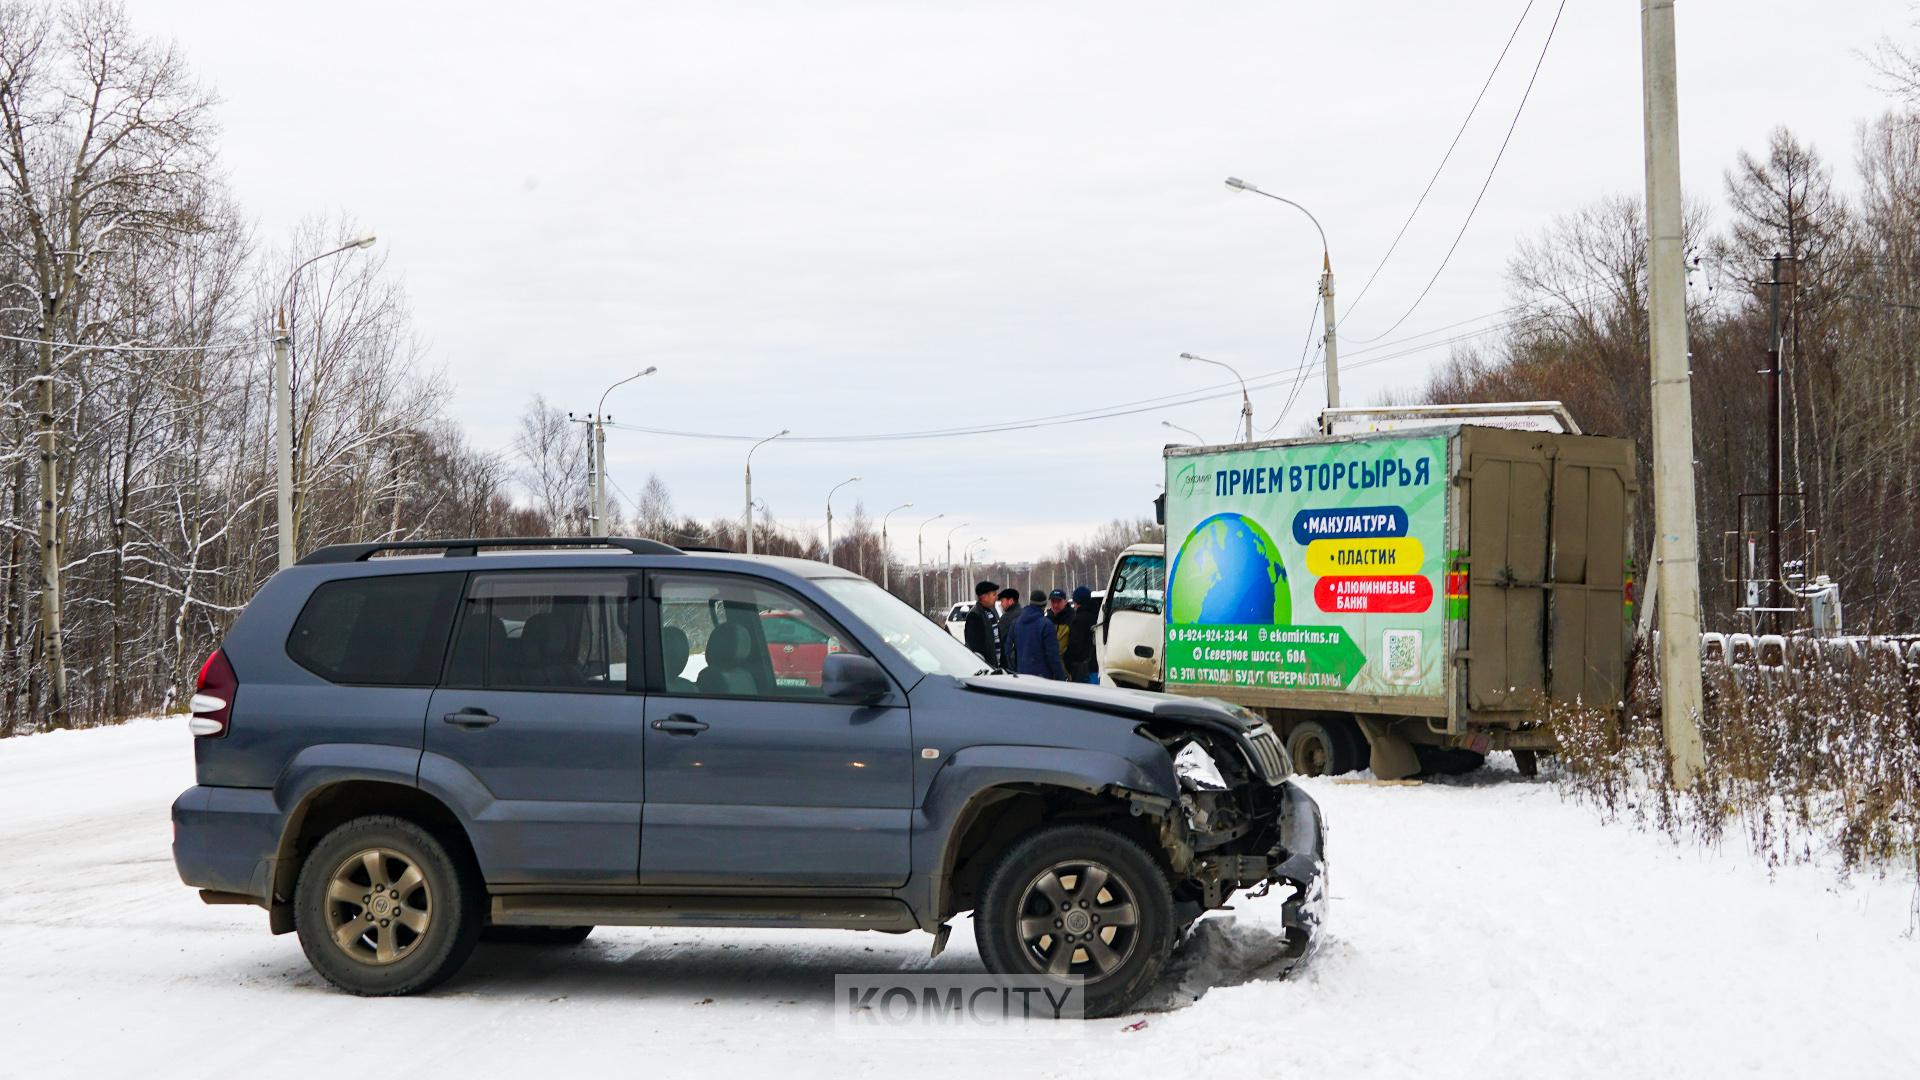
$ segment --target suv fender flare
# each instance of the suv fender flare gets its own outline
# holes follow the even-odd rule
[[[341,783],[356,781],[382,783],[414,790],[421,751],[417,748],[377,744],[331,743],[308,746],[293,756],[275,782],[272,801],[280,813],[279,834],[273,855],[260,869],[256,881],[261,884],[275,934],[292,930],[290,877],[298,862],[297,842],[309,810],[318,795]]]
[[[286,765],[274,786],[274,801],[283,814],[283,834],[289,832],[306,805],[319,790],[342,781],[361,780],[392,783],[415,788],[421,752],[417,747],[369,744],[331,743],[311,746],[301,750]]]
[[[939,924],[958,851],[954,849],[978,811],[1004,797],[1008,789],[1029,790],[1057,789],[1098,796],[1130,791],[1174,803],[1179,799],[1178,781],[1170,759],[1157,746],[1142,740],[1158,759],[1142,761],[1108,751],[1082,748],[999,745],[974,745],[952,753],[932,780],[915,816],[913,864],[920,891],[910,902],[921,914],[921,923],[929,927]]]

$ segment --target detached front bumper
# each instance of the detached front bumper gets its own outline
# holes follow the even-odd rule
[[[1303,957],[1316,942],[1326,909],[1324,838],[1324,823],[1317,803],[1295,784],[1287,783],[1282,811],[1280,843],[1269,853],[1270,866],[1266,880],[1293,885],[1295,893],[1282,904],[1283,924],[1286,928],[1289,956]]]

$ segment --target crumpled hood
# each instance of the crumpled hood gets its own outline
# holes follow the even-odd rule
[[[1252,729],[1265,721],[1239,707],[1218,700],[1010,675],[988,675],[960,679],[969,690],[1112,714],[1141,721],[1171,722],[1244,736]]]

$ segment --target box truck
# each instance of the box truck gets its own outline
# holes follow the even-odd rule
[[[1511,750],[1526,773],[1554,742],[1539,721],[1550,700],[1617,710],[1624,693],[1635,583],[1629,550],[1636,488],[1634,450],[1629,440],[1453,422],[1424,427],[1219,446],[1170,446],[1164,451],[1166,545],[1133,545],[1117,560],[1103,607],[1099,641],[1103,678],[1118,685],[1224,699],[1264,714],[1282,731],[1301,772],[1337,773],[1370,766],[1381,779],[1476,768],[1490,750]]]

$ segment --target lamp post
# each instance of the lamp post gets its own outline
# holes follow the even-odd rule
[[[591,428],[590,465],[590,535],[603,536],[607,519],[606,490],[605,424],[610,418],[604,412],[605,400],[613,389],[657,372],[657,366],[649,367],[609,386],[600,399],[595,412],[585,419]],[[569,419],[575,419],[570,412]]]
[[[760,447],[789,433],[788,428],[757,442],[751,447],[747,456],[745,470],[745,553],[754,555],[754,534],[751,463],[752,455]]]
[[[951,548],[953,536],[956,532],[969,526],[971,522],[962,522],[951,529],[946,539],[946,551],[948,595],[946,603],[949,607],[953,604],[955,595],[953,578],[954,564]]]
[[[1206,440],[1196,432],[1189,428],[1164,420],[1161,422],[1163,427],[1182,432],[1190,436],[1195,440],[1196,444],[1204,444]]]
[[[1179,354],[1181,359],[1210,364],[1224,368],[1234,375],[1240,383],[1243,397],[1243,404],[1241,415],[1244,432],[1243,441],[1251,442],[1253,438],[1253,423],[1252,408],[1244,379],[1237,370],[1229,364],[1190,353],[1184,352]]]
[[[292,431],[289,351],[291,340],[287,317],[287,296],[300,272],[320,260],[352,250],[370,247],[377,239],[373,236],[366,236],[305,260],[290,273],[279,295],[273,344],[274,350],[273,390],[276,419],[276,454],[278,567],[283,570],[294,563],[292,465]]]
[[[972,560],[973,550],[975,546],[986,542],[987,538],[982,536],[969,541],[963,549],[963,560],[965,564],[965,578],[973,578],[973,565]]]
[[[883,590],[890,591],[890,548],[887,529],[887,520],[893,513],[913,507],[913,502],[907,502],[888,511],[883,515],[882,536],[882,548]]]
[[[833,494],[846,485],[859,481],[861,477],[855,476],[839,483],[830,489],[826,502],[826,552],[828,565],[833,565],[833,550],[832,527],[833,516],[832,507],[832,500]]]
[[[1338,378],[1334,281],[1330,261],[1330,249],[1323,229],[1315,216],[1302,205],[1290,199],[1262,190],[1255,185],[1235,177],[1228,177],[1225,182],[1231,190],[1252,192],[1291,206],[1305,214],[1313,224],[1322,241],[1323,261],[1320,289],[1323,305],[1325,365],[1327,405],[1329,409],[1339,407],[1340,401]]]
[[[924,530],[927,525],[944,517],[944,512],[929,518],[920,526],[917,536],[917,576],[919,580],[920,609],[923,614],[927,613],[925,581],[924,544]]]

